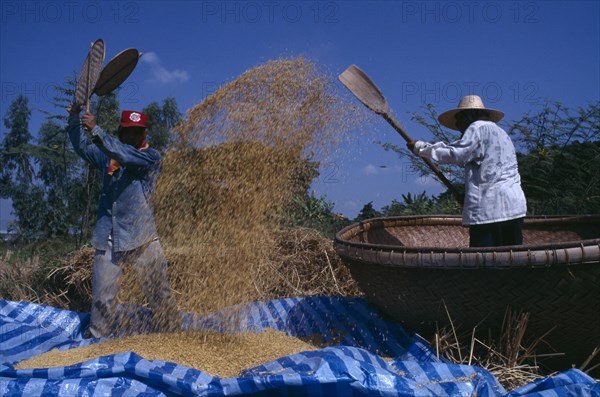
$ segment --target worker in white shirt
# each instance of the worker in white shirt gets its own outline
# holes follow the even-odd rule
[[[433,144],[422,141],[411,141],[407,143],[408,148],[419,156],[428,158],[443,164],[457,164],[465,167],[465,194],[462,218],[463,224],[469,226],[471,247],[480,247],[518,245],[523,243],[522,232],[523,219],[526,214],[526,201],[520,182],[520,178],[514,145],[506,132],[496,124],[505,115],[501,111],[485,108],[480,96],[470,95],[462,98],[457,108],[442,113],[438,118],[441,124],[451,129],[460,131],[462,135],[459,140],[451,143],[439,142]]]

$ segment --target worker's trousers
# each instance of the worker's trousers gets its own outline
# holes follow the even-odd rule
[[[157,239],[132,251],[118,252],[113,252],[110,239],[107,250],[96,250],[94,258],[92,280],[92,301],[90,330],[91,336],[97,337],[110,336],[128,325],[122,322],[127,320],[117,317],[116,301],[124,265],[126,264],[132,267],[152,312],[151,329],[158,331],[174,331],[180,327],[180,318],[176,301],[172,295],[167,272],[167,262],[160,243]]]

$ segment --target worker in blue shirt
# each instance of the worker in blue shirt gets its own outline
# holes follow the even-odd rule
[[[68,134],[75,152],[87,162],[100,169],[102,173],[102,185],[97,218],[91,243],[95,249],[92,280],[92,300],[90,334],[95,337],[108,336],[115,333],[117,313],[115,306],[123,264],[130,264],[134,269],[153,314],[151,330],[174,330],[179,328],[180,319],[176,301],[172,295],[167,273],[167,263],[157,233],[150,197],[159,170],[161,157],[159,152],[148,145],[146,138],[147,116],[140,112],[127,110],[122,112],[120,126],[118,130],[118,139],[106,133],[97,123],[93,114],[87,112],[80,118],[81,107],[73,103],[69,108]]]

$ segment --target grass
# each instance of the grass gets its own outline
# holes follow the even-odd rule
[[[442,357],[454,363],[481,367],[487,370],[509,391],[556,373],[555,371],[549,370],[542,365],[543,361],[553,355],[547,354],[542,356],[536,353],[537,348],[543,344],[546,335],[539,335],[529,340],[525,339],[526,332],[529,319],[529,313],[517,312],[507,309],[502,326],[497,332],[479,330],[475,327],[467,333],[460,333],[455,326],[449,313],[446,308],[449,325],[436,331],[430,343],[436,351],[438,358]],[[600,355],[600,349],[595,349],[585,361],[577,368],[589,374],[594,374],[600,364],[593,364]],[[553,356],[561,356],[560,352]]]
[[[85,299],[85,293],[81,294],[77,289],[86,287],[77,280],[73,280],[71,274],[80,268],[75,266],[78,257],[85,248],[78,249],[75,239],[49,239],[33,242],[17,242],[9,241],[0,243],[0,299],[31,302],[70,310],[79,311],[89,310],[89,299]]]

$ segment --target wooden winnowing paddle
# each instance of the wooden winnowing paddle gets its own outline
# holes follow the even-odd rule
[[[80,72],[77,82],[75,97],[76,102],[81,106],[86,103],[86,111],[89,112],[89,100],[92,94],[97,81],[104,61],[105,51],[105,46],[102,39],[98,39],[92,44],[85,61]]]
[[[101,72],[93,91],[96,95],[101,96],[107,95],[121,85],[130,75],[136,66],[138,61],[142,54],[138,50],[131,48],[124,50],[111,59]]]
[[[355,65],[351,65],[338,77],[342,84],[358,99],[368,108],[381,116],[408,142],[413,140],[404,129],[395,119],[392,115],[386,100],[379,89],[365,73]],[[444,176],[440,169],[430,160],[426,158],[422,158],[423,160],[435,174],[438,179],[450,190],[460,205],[463,204],[461,195],[448,179]]]

